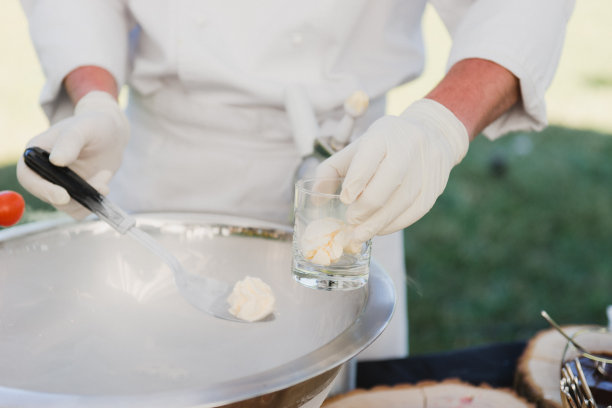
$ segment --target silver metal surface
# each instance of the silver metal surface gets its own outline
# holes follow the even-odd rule
[[[232,291],[232,285],[226,281],[209,277],[204,274],[193,274],[185,270],[177,258],[147,233],[136,227],[132,227],[127,231],[127,235],[133,238],[149,250],[167,264],[174,274],[174,280],[177,288],[183,298],[195,307],[215,317],[241,323],[247,323],[247,321],[238,318],[231,314],[227,306],[227,299]],[[270,314],[265,321],[271,320],[274,317]]]
[[[277,298],[275,320],[262,325],[248,325],[215,319],[190,306],[173,286],[172,273],[155,257],[99,221],[80,223],[57,221],[8,229],[0,234],[0,407],[137,407],[300,406],[325,389],[334,378],[340,366],[361,351],[381,334],[391,317],[395,301],[393,283],[379,266],[373,261],[368,287],[350,292],[326,292],[305,288],[294,281],[291,275],[291,230],[284,226],[254,220],[201,214],[144,214],[135,216],[138,226],[154,236],[172,251],[189,270],[234,281],[248,274],[260,277],[271,285]]]

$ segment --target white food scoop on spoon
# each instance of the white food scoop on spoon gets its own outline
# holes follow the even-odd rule
[[[56,166],[49,161],[49,153],[38,147],[32,147],[25,150],[24,155],[24,160],[27,166],[45,179],[66,189],[71,197],[111,226],[121,234],[128,234],[162,259],[172,269],[179,293],[193,306],[218,318],[239,322],[246,322],[236,317],[229,312],[227,298],[232,290],[232,286],[226,282],[209,277],[192,274],[184,270],[179,261],[165,248],[156,240],[148,234],[135,226],[135,219],[102,195],[83,179],[69,168]],[[268,317],[258,321],[266,321],[274,319],[271,313]]]

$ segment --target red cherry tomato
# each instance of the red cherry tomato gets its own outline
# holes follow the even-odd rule
[[[7,227],[14,225],[19,221],[24,212],[25,206],[25,202],[22,196],[17,192],[5,190],[7,191],[0,191],[0,226]]]

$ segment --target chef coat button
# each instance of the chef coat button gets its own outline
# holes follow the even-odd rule
[[[291,43],[295,46],[300,46],[303,42],[304,39],[302,34],[298,32],[296,32],[291,34]]]

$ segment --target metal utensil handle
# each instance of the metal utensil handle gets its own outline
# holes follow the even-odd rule
[[[567,334],[548,314],[546,311],[542,310],[541,313],[542,317],[554,328],[564,337],[572,344],[574,345],[577,350],[584,354],[588,354],[588,351]]]
[[[52,164],[49,159],[49,153],[40,147],[31,147],[26,149],[23,155],[26,165],[49,182],[56,184],[64,188],[73,199],[108,223],[119,232],[123,234],[135,224],[135,220],[122,210],[108,200],[94,188],[76,173],[67,167],[62,167]]]
[[[574,338],[569,336],[548,314],[548,313],[542,309],[541,314],[548,322],[555,329],[572,344],[574,345],[574,347],[586,357],[597,362],[596,367],[601,374],[606,375],[605,369],[605,365],[611,361],[610,359],[592,354],[589,352],[582,346],[576,342]]]

